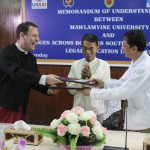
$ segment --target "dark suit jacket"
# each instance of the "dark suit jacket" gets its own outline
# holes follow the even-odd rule
[[[39,81],[41,77],[41,75],[38,70],[36,59],[33,54],[30,51],[26,54],[18,50],[18,49],[15,44],[12,44],[7,46],[0,51],[0,106],[14,111],[18,111],[18,109],[21,105],[24,109],[24,113],[25,112],[28,104],[29,98],[30,89],[32,88],[41,92],[47,94],[47,92],[48,86],[38,85]]]

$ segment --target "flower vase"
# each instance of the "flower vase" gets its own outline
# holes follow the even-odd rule
[[[92,150],[93,146],[76,146],[76,150]],[[70,145],[64,145],[64,149],[67,150],[71,150]]]

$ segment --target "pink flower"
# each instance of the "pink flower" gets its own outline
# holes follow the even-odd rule
[[[95,116],[93,116],[90,120],[91,124],[94,125],[95,125],[97,121],[97,117]]]
[[[78,106],[77,106],[73,108],[72,107],[71,111],[77,114],[78,115],[79,115],[84,112],[84,109]]]
[[[61,115],[62,120],[63,119],[67,117],[65,116],[71,112],[70,110],[68,110],[64,111]]]
[[[103,129],[103,133],[105,136],[108,132],[108,131],[106,127],[104,128]]]
[[[87,126],[82,126],[81,129],[81,134],[84,136],[89,137],[90,132],[90,128]]]
[[[64,136],[66,134],[67,130],[67,126],[66,126],[62,124],[60,124],[59,126],[58,124],[57,133],[59,136]]]

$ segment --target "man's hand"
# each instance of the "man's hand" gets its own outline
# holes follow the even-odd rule
[[[46,78],[46,84],[51,85],[53,85],[59,83],[63,83],[63,81],[57,79],[59,76],[51,74],[49,75],[47,75]]]
[[[60,90],[58,89],[48,89],[48,94],[53,94],[53,95],[58,93]],[[56,85],[52,85],[54,86],[50,86],[52,87],[56,87]]]
[[[103,80],[99,79],[95,79],[91,81],[96,81],[96,82],[95,86],[100,88],[104,88],[104,84]]]
[[[89,65],[85,64],[82,70],[81,71],[81,78],[84,79],[88,78],[88,80],[91,76],[92,75],[91,72]]]
[[[90,93],[91,89],[85,89],[83,90],[82,91],[83,95],[88,96],[90,96]]]

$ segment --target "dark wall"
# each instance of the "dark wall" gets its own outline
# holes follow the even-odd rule
[[[51,96],[49,97],[37,92],[32,90],[30,96],[30,101],[28,109],[28,119],[31,124],[38,124],[49,125],[49,124],[54,118],[58,118],[63,111],[67,109],[71,109],[72,108],[73,96],[69,94],[68,90],[63,90],[58,93],[57,95]],[[15,30],[18,24],[21,20],[21,0],[0,0],[0,48],[1,48],[10,43],[12,43],[16,42]],[[63,65],[62,66],[56,65],[38,65],[39,69],[42,74],[56,74],[62,76],[67,76],[71,67]],[[124,72],[127,68],[117,67],[111,67],[111,71],[112,77],[118,79]]]

